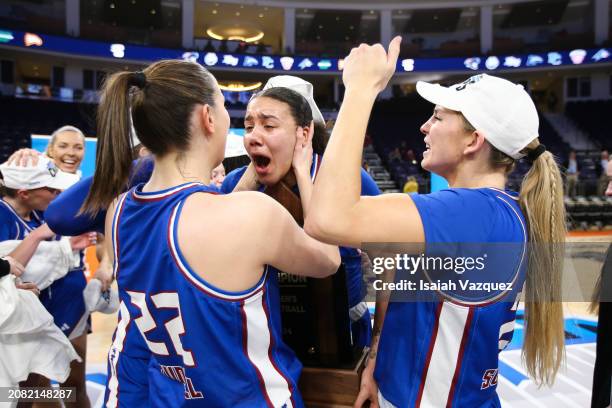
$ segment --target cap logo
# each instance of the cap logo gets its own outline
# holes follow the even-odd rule
[[[477,75],[475,75],[469,78],[463,82],[456,88],[455,89],[456,91],[460,91],[464,90],[467,86],[468,85],[473,84],[481,80],[483,76],[481,74]]]
[[[47,168],[51,176],[54,177],[56,176],[58,171],[54,164],[51,162],[49,162],[47,166]]]

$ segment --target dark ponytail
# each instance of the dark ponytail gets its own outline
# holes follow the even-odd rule
[[[111,201],[127,187],[134,147],[131,136],[130,110],[134,128],[141,142],[153,155],[161,157],[171,151],[185,151],[189,148],[191,116],[196,105],[206,104],[214,107],[214,95],[217,90],[216,81],[208,71],[197,63],[178,60],[163,60],[149,66],[141,72],[121,72],[111,75],[103,85],[100,102],[97,112],[97,134],[96,169],[92,185],[81,211],[96,214],[102,209],[107,208]]]
[[[128,91],[130,87],[130,78],[133,73],[125,72],[120,72],[110,76],[104,84],[100,103],[97,110],[97,131],[96,168],[91,188],[81,210],[95,214],[107,207],[110,203],[125,187],[129,174],[131,164],[133,148],[130,135],[129,98]]]

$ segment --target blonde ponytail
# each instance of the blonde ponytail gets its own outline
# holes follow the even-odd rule
[[[523,357],[528,371],[538,384],[551,385],[564,358],[564,325],[561,298],[561,279],[564,257],[564,245],[567,231],[561,174],[552,154],[546,150],[533,163],[531,168],[525,176],[521,185],[519,197],[521,207],[528,224],[530,253],[525,285],[525,336],[523,350]],[[524,153],[535,150],[540,142],[536,139],[525,148]]]

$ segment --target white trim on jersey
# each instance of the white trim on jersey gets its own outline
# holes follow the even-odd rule
[[[133,191],[133,195],[137,200],[142,201],[154,201],[162,199],[185,189],[190,188],[196,186],[204,186],[204,184],[197,182],[192,182],[190,183],[183,184],[162,192],[149,194],[145,192],[138,192],[135,188]]]
[[[262,276],[258,284],[250,290],[238,293],[223,292],[205,283],[203,279],[193,273],[190,267],[183,262],[183,258],[180,253],[178,247],[177,242],[175,242],[175,229],[177,213],[182,204],[182,200],[175,207],[172,212],[169,223],[168,232],[168,238],[170,251],[180,271],[186,279],[198,288],[211,296],[231,301],[240,301],[251,297],[262,289],[267,279],[268,268],[266,267]]]
[[[511,204],[502,197],[496,197],[498,198],[508,205],[510,208],[515,214],[517,218],[518,219],[523,231],[523,242],[527,242],[528,240],[527,232],[522,218]],[[514,199],[516,199],[506,193],[503,194],[505,194]],[[522,257],[521,260],[521,264],[523,260],[523,258]],[[523,254],[524,256],[524,251]]]
[[[113,214],[113,218],[111,236],[114,257],[113,264],[113,276],[115,280],[117,279],[118,261],[118,240],[117,236],[118,230],[119,217],[123,208],[124,203],[128,193],[125,193],[120,196],[115,209],[115,213]]]
[[[1,199],[0,200],[0,204],[3,204],[16,218],[17,219],[16,224],[18,227],[18,232],[19,230],[19,223],[21,223],[27,232],[32,232],[33,228],[29,226],[26,222],[14,209],[10,204]],[[38,216],[35,211],[31,211],[32,215],[36,220],[42,224],[45,223]],[[19,237],[19,235],[16,236]],[[19,238],[14,238],[17,239]]]
[[[319,168],[319,163],[320,159],[319,155],[315,153],[313,156],[312,170],[311,173],[311,181],[315,182],[314,181],[318,173]]]
[[[108,399],[106,404],[106,408],[113,408],[117,407],[119,402],[118,395],[120,385],[117,373],[117,367],[120,355],[122,353],[127,332],[127,328],[130,323],[130,317],[128,309],[122,301],[120,307],[120,319],[117,326],[114,339],[108,354],[108,358],[110,370],[107,386],[109,391]]]
[[[433,335],[434,342],[430,357],[424,368],[426,372],[421,384],[423,388],[419,407],[445,407],[452,391],[455,371],[459,369],[463,356],[461,352],[463,339],[467,334],[466,329],[471,308],[455,305],[449,302],[442,302],[440,314],[438,318],[438,330]],[[455,368],[449,370],[449,366]]]
[[[513,332],[515,327],[515,317],[514,319],[501,325],[500,327],[498,339],[498,350],[501,351],[506,348],[510,341],[501,338],[504,334]],[[496,197],[503,201],[513,211],[520,223],[523,233],[523,242],[528,243],[528,237],[527,232],[522,218],[511,204],[502,197],[498,196]],[[521,258],[517,272],[512,282],[513,286],[515,284],[521,268],[525,259],[526,248],[523,247]],[[512,311],[516,311],[520,297],[520,293],[519,293],[511,309]],[[498,189],[493,189],[509,196],[514,199],[517,199]]]
[[[487,187],[490,189],[498,192],[503,194],[516,201],[520,200],[518,199],[520,198],[507,193],[506,191],[497,188],[491,187]]]
[[[257,371],[260,379],[263,390],[267,399],[271,402],[273,407],[281,407],[286,404],[291,397],[292,393],[288,381],[279,371],[271,359],[270,352],[272,335],[270,331],[268,317],[263,304],[263,291],[249,302],[244,302],[242,306],[243,316],[243,335],[246,341],[245,350],[249,359]]]
[[[20,226],[18,222],[16,221],[15,220],[16,232],[17,230],[16,235],[13,239],[14,240],[19,240],[20,234],[21,236]]]
[[[522,218],[511,204],[502,197],[498,196],[496,197],[501,200],[508,205],[510,209],[514,212],[521,226],[523,233],[523,242],[526,243],[528,242],[528,236],[526,228]],[[517,271],[512,281],[513,286],[514,285],[525,260],[525,257],[527,249],[525,244],[522,249],[521,258],[518,266]]]

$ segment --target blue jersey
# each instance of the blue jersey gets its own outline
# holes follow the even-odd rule
[[[39,298],[42,304],[54,318],[54,322],[68,338],[72,339],[81,335],[89,329],[91,325],[88,312],[86,313],[84,300],[82,294],[86,281],[83,271],[83,265],[82,260],[80,267],[71,270],[63,277],[55,281],[47,288],[41,291]],[[31,231],[44,224],[44,213],[32,210],[30,220],[23,220],[7,201],[0,200],[0,241],[9,240],[23,240]]]
[[[30,220],[23,219],[9,203],[2,199],[0,199],[0,241],[13,240],[22,240],[32,231],[44,223],[43,218],[43,213],[38,211],[32,211],[31,213]]]
[[[104,222],[106,215],[106,210],[102,209],[94,216],[87,214],[79,214],[80,209],[85,200],[93,182],[93,177],[89,176],[81,179],[71,187],[64,191],[55,199],[51,203],[45,212],[45,220],[53,231],[61,235],[68,236],[74,236],[93,231],[104,234]],[[133,161],[129,181],[129,187],[148,181],[152,173],[154,161],[149,157]]]
[[[351,326],[351,331],[354,344],[361,346],[369,346],[371,338],[371,318],[366,304],[363,300],[366,294],[366,288],[363,276],[361,264],[361,256],[359,250],[352,248],[344,247],[340,247],[341,260],[345,268],[348,298],[350,310]],[[381,193],[375,182],[367,172],[361,169],[361,196],[375,196]],[[244,166],[229,173],[226,177],[221,187],[221,191],[226,194],[231,192],[238,183],[248,166]],[[311,169],[311,176],[314,181],[321,162],[321,155],[314,154]],[[295,193],[299,195],[299,191],[296,186]],[[263,192],[264,187],[260,188]]]
[[[262,407],[303,406],[297,386],[301,365],[295,355],[282,341],[277,275],[264,270],[259,282],[251,289],[240,292],[227,292],[209,284],[190,268],[179,248],[176,230],[182,207],[189,195],[198,192],[211,192],[210,188],[198,183],[188,183],[158,192],[142,192],[142,184],[120,196],[114,215],[111,234],[115,257],[114,272],[119,287],[120,311],[118,324],[109,353],[109,376],[106,394],[106,407],[144,405],[149,406],[214,407]],[[151,388],[143,392],[136,384]],[[148,401],[138,400],[138,396],[148,397]]]
[[[496,391],[498,368],[498,354],[511,340],[514,328],[515,313],[518,299],[515,291],[505,299],[477,305],[436,299],[431,302],[389,302],[378,350],[375,373],[380,392],[385,400],[398,407],[500,407]],[[524,248],[528,238],[525,222],[515,193],[489,188],[476,189],[449,189],[430,194],[412,196],[423,223],[427,251],[431,243],[497,243]],[[523,249],[509,260],[508,268],[515,271],[514,288],[522,289],[527,260]],[[495,272],[485,267],[485,272],[489,274]]]

